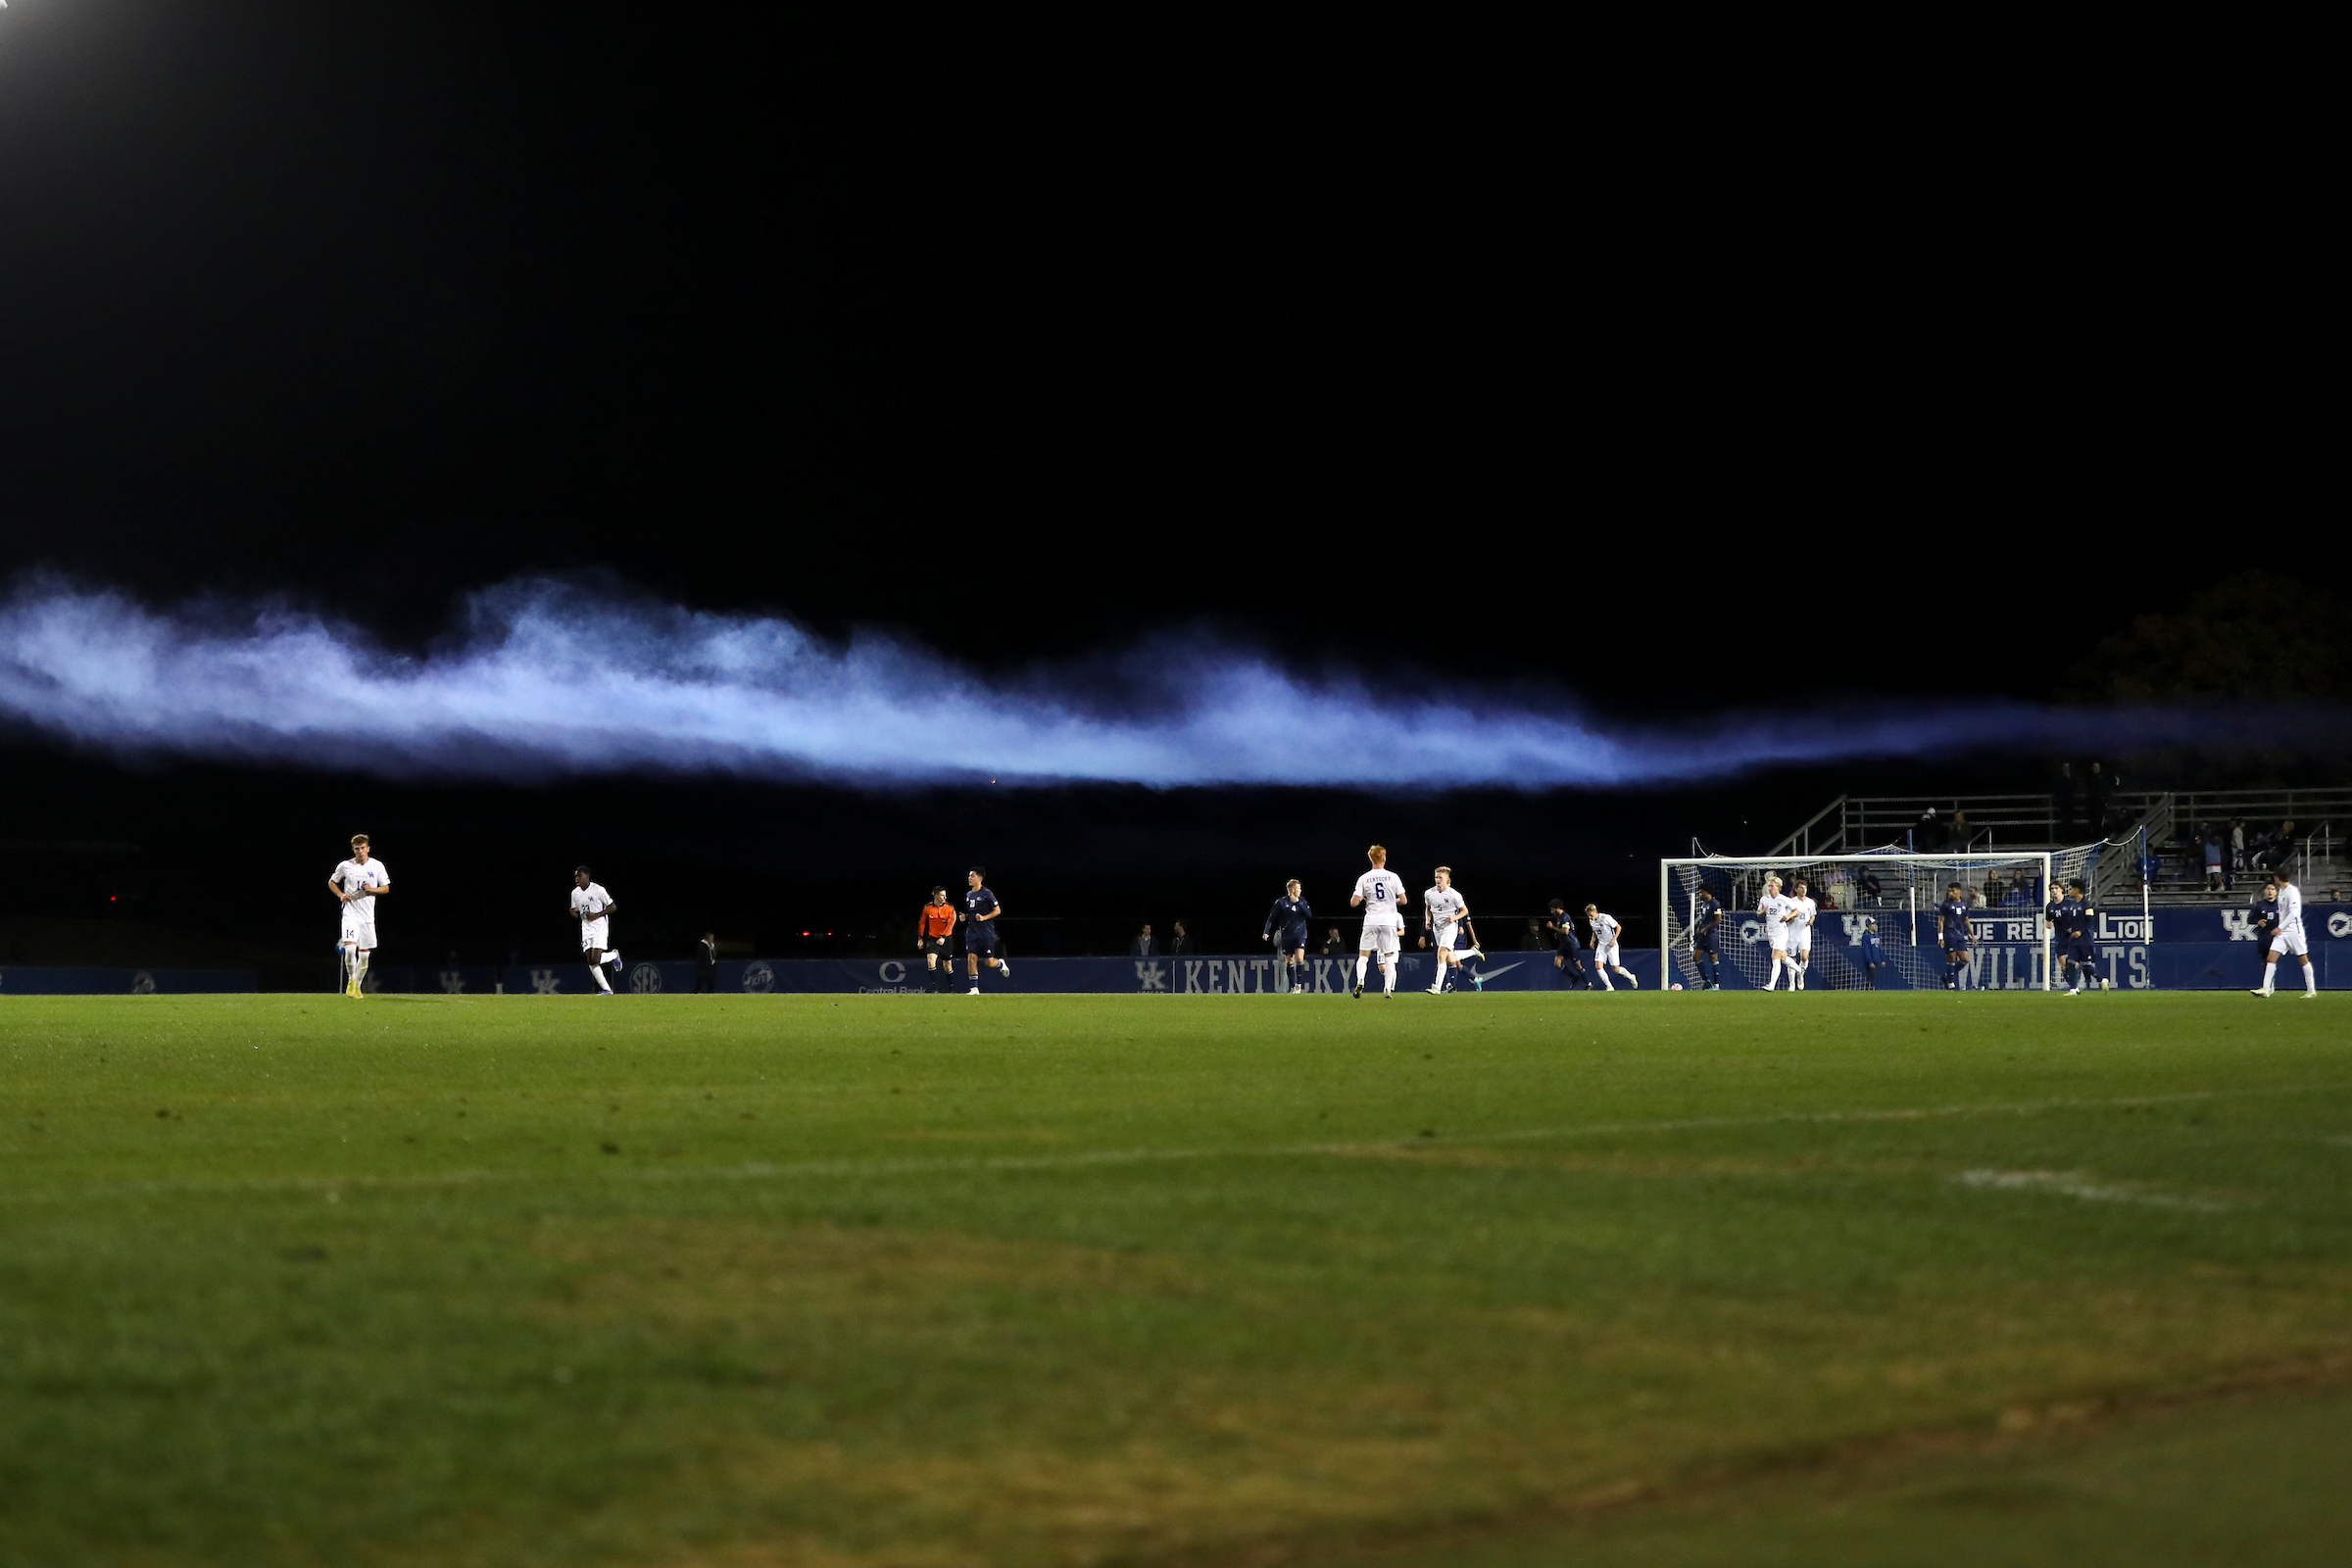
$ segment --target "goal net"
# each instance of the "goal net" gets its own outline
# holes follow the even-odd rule
[[[1805,983],[1812,988],[1942,989],[1948,969],[1936,913],[1953,882],[1967,890],[1972,942],[1958,980],[1963,989],[2048,989],[2053,938],[2041,913],[2051,885],[2080,877],[2089,884],[2104,845],[2063,851],[1919,855],[1899,851],[1821,858],[1689,858],[1661,861],[1662,970],[1667,983],[1694,987],[1704,983],[1691,941],[1702,890],[1713,893],[1723,914],[1712,935],[1725,988],[1761,988],[1771,976],[1772,954],[1764,920],[1756,913],[1768,877],[1777,875],[1790,895],[1801,878],[1818,906]],[[1874,975],[1866,965],[1867,938],[1874,933],[1883,962]]]

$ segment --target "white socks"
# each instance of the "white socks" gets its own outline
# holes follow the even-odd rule
[[[2316,995],[2316,975],[2313,966],[2307,962],[2302,965],[2303,977],[2307,994]]]
[[[1802,960],[1790,959],[1790,966],[1792,977],[1792,989],[1800,990],[1804,989],[1804,984],[1806,965]]]
[[[2274,989],[2275,976],[2277,965],[2276,960],[2266,963],[2262,985],[2262,989],[2267,992]]]
[[[1360,986],[1365,982],[1370,956],[1360,952],[1355,968],[1355,985]]]
[[[362,983],[368,970],[370,956],[368,950],[355,950],[353,952],[350,978],[350,983],[356,985]]]
[[[1383,978],[1385,992],[1393,993],[1395,988],[1396,962],[1393,957],[1383,955],[1380,960],[1380,966]]]
[[[1772,973],[1767,985],[1764,989],[1768,991],[1776,989],[1783,970],[1785,959],[1776,955],[1773,960]]]
[[[601,990],[609,994],[612,990],[605,974],[604,966],[600,963],[591,965],[592,974]]]

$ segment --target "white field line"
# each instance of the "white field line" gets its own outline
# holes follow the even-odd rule
[[[596,1180],[649,1182],[812,1179],[1053,1170],[1246,1158],[1355,1157],[1409,1149],[1798,1125],[1869,1124],[2008,1115],[2027,1116],[2053,1111],[2329,1094],[2352,1089],[2352,1080],[2259,1089],[2226,1089],[2117,1097],[2058,1097],[2019,1102],[1591,1123],[1446,1137],[1210,1148],[1132,1148],[1053,1153],[879,1159],[838,1158],[662,1168],[623,1167],[596,1172]],[[0,1193],[0,1201],[47,1201],[145,1195],[405,1189],[576,1180],[580,1173],[546,1170],[465,1169],[409,1175],[319,1175],[110,1183],[69,1191]]]
[[[2222,1211],[2230,1205],[2215,1200],[2162,1194],[2099,1183],[2081,1172],[1971,1170],[1952,1178],[1956,1183],[1974,1188],[2012,1191],[2045,1192],[2092,1202],[2132,1204],[2207,1212]]]

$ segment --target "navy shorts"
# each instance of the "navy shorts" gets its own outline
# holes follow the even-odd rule
[[[2084,963],[2095,963],[2097,959],[2094,944],[2087,940],[2070,940],[2063,946],[2063,957]]]
[[[1275,946],[1278,951],[1286,954],[1296,952],[1307,945],[1308,931],[1304,925],[1294,927],[1287,927],[1275,932]]]
[[[974,922],[968,925],[965,938],[965,947],[968,954],[984,954],[996,952],[999,938],[989,924]]]
[[[1942,946],[1947,955],[1966,955],[1970,946],[1969,940],[1964,937],[1948,937],[1944,939]]]
[[[1712,954],[1716,952],[1715,938],[1711,932],[1702,932],[1694,935],[1692,941],[1693,951]]]

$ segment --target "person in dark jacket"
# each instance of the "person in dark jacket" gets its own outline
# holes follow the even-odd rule
[[[1877,989],[1877,974],[1879,969],[1887,962],[1875,918],[1866,918],[1859,945],[1868,989]]]
[[[1187,955],[1194,952],[1194,946],[1185,922],[1178,920],[1172,926],[1172,937],[1167,951],[1172,955]]]
[[[706,932],[697,945],[695,993],[714,993],[717,961],[714,932]]]
[[[1151,924],[1145,923],[1130,944],[1129,953],[1130,957],[1147,958],[1156,956],[1158,949]]]

